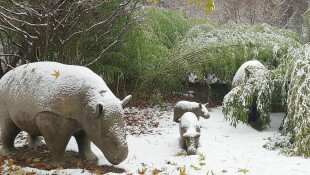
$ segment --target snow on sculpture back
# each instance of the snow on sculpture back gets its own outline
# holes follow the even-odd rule
[[[174,114],[173,121],[175,122],[179,122],[180,117],[185,113],[187,112],[191,112],[195,114],[198,117],[196,118],[202,117],[206,119],[208,119],[210,116],[208,109],[206,107],[207,104],[203,104],[195,102],[185,101],[180,101],[175,105],[174,110]]]
[[[235,74],[232,81],[232,88],[233,88],[240,85],[241,84],[245,83],[246,79],[250,77],[249,76],[253,77],[257,76],[256,72],[257,74],[258,69],[266,69],[264,65],[260,62],[257,60],[250,60],[252,61],[248,61],[242,64]]]
[[[181,116],[180,121],[179,128],[181,143],[182,148],[186,150],[188,155],[192,155],[197,154],[197,149],[199,145],[200,133],[200,128],[199,121],[197,117],[194,113],[190,112],[186,112]]]

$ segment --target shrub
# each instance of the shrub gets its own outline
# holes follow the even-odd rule
[[[141,99],[147,97],[151,91],[154,95],[158,92],[163,92],[172,91],[180,88],[181,86],[179,79],[180,75],[174,74],[176,76],[165,76],[170,74],[170,69],[166,66],[172,64],[173,67],[178,67],[177,64],[171,62],[173,57],[172,52],[176,46],[190,28],[194,25],[201,23],[201,21],[188,19],[182,12],[169,10],[161,8],[143,7],[134,14],[134,24],[130,30],[124,35],[122,47],[114,52],[113,54],[119,56],[110,60],[121,60],[113,64],[114,70],[121,71],[118,73],[121,78],[121,83],[118,85],[115,84],[115,79],[108,82],[110,83],[114,83],[116,89],[125,89],[122,87],[129,87],[135,91],[135,95],[139,95]],[[107,75],[106,69],[102,69],[103,74]],[[105,65],[103,61],[100,66],[104,67]]]
[[[218,28],[205,25],[197,26],[191,29],[180,43],[177,51],[178,59],[188,63],[190,70],[194,70],[197,74],[205,77],[209,74],[214,74],[221,80],[227,83],[230,83],[235,72],[241,64],[248,60],[255,59],[261,60],[270,67],[276,66],[280,63],[281,59],[287,52],[291,48],[300,46],[300,40],[294,33],[287,31],[275,29],[265,24],[260,24],[252,26],[250,25],[239,25],[233,23],[229,23]]]
[[[243,84],[234,88],[224,97],[223,104],[223,113],[226,119],[230,121],[232,126],[236,127],[240,120],[244,123],[250,123],[252,118],[257,117],[256,126],[254,126],[256,129],[261,130],[265,129],[270,123],[270,115],[269,117],[271,102],[271,96],[273,89],[272,81],[270,79],[270,72],[265,69],[255,69],[257,77],[250,78]],[[256,105],[258,114],[251,114],[253,105]],[[252,115],[257,115],[259,116],[250,116]]]
[[[306,45],[299,48],[294,49],[290,51],[285,62],[279,67],[279,71],[283,74],[280,74],[279,80],[282,80],[283,86],[282,92],[284,97],[286,97],[287,114],[284,120],[283,127],[283,133],[289,135],[292,139],[294,143],[294,153],[298,155],[302,155],[306,157],[310,157],[310,116],[309,112],[310,102],[309,96],[310,92],[310,45]]]

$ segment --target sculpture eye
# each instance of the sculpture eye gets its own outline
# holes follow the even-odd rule
[[[98,92],[103,96],[105,92],[106,94],[107,90],[102,90]]]

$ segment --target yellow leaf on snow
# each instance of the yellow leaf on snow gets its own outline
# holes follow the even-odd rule
[[[54,72],[52,75],[56,77],[56,80],[60,75],[60,71],[58,70],[56,71],[55,69]]]
[[[186,172],[186,168],[185,167],[183,168],[179,168],[179,175],[187,175]]]
[[[202,162],[198,164],[201,166],[205,166],[207,164],[203,162]]]
[[[198,171],[202,169],[193,165],[189,166],[194,169],[196,171]]]
[[[249,171],[250,170],[244,169],[239,168],[238,172],[240,172],[244,174],[247,174]]]
[[[161,171],[162,170],[156,169],[155,168],[152,172],[152,175],[159,175],[159,174]]]
[[[205,155],[201,153],[199,155],[199,161],[205,161],[206,159]]]

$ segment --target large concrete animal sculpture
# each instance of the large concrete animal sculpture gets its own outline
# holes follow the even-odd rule
[[[91,151],[91,141],[102,151],[107,160],[113,164],[118,164],[124,160],[128,154],[128,148],[126,140],[125,123],[123,117],[123,108],[130,100],[131,96],[126,97],[123,101],[119,100],[111,91],[105,83],[102,78],[86,67],[62,64],[54,62],[38,62],[19,66],[5,74],[0,81],[0,116],[3,121],[1,137],[2,146],[0,150],[0,154],[5,155],[15,151],[14,140],[17,134],[21,131],[27,131],[33,139],[39,136],[43,136],[45,140],[52,157],[53,162],[58,163],[63,161],[65,148],[71,136],[74,136],[78,144],[79,154],[81,158],[89,160],[96,160],[97,156]]]

